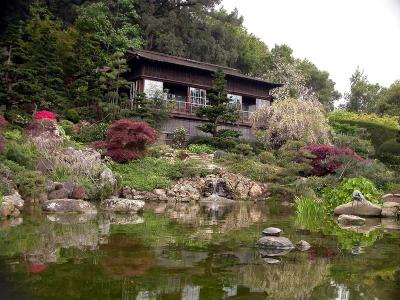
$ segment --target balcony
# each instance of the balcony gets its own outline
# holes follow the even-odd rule
[[[173,115],[182,116],[190,116],[198,118],[201,118],[196,116],[196,111],[197,113],[198,109],[207,105],[192,103],[184,101],[179,100],[167,99],[169,98],[165,99],[166,103],[166,106],[170,107],[171,110]],[[251,124],[251,118],[250,120],[251,114],[252,112],[248,111],[238,110],[239,118],[238,123],[249,125]]]

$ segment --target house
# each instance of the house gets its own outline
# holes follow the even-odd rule
[[[227,84],[228,97],[237,105],[240,118],[235,124],[225,124],[221,127],[229,128],[241,131],[243,139],[253,139],[251,128],[250,114],[263,105],[270,105],[273,99],[270,93],[272,89],[282,86],[281,84],[273,83],[250,77],[241,73],[236,69],[230,68],[149,51],[132,49],[127,52],[127,61],[131,70],[127,75],[127,79],[132,82],[131,95],[138,93],[144,93],[149,97],[161,97],[166,101],[171,101],[174,107],[170,119],[163,125],[162,132],[171,133],[177,128],[182,127],[186,128],[190,136],[205,135],[196,127],[207,122],[204,118],[196,116],[196,109],[207,104],[207,91],[211,88],[213,79],[212,75],[220,68],[224,71]]]

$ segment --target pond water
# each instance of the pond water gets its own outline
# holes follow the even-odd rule
[[[394,220],[370,220],[368,224],[356,232],[349,229],[340,229],[332,219],[306,219],[297,217],[292,208],[278,203],[264,203],[236,202],[231,205],[220,206],[211,204],[205,206],[173,203],[151,204],[142,216],[106,215],[43,215],[34,209],[24,215],[24,219],[0,224],[0,299],[28,300],[121,299],[125,300],[170,299],[341,299],[400,299],[400,224]],[[292,251],[280,258],[281,264],[267,264],[255,246],[262,230],[270,225],[283,229],[283,234],[294,242],[305,240],[312,244],[312,249],[307,252]]]

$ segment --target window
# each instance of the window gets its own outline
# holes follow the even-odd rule
[[[227,95],[230,100],[230,102],[229,103],[235,106],[237,109],[242,110],[242,96],[239,95],[229,94]]]
[[[191,86],[190,91],[190,102],[194,104],[201,105],[206,105],[207,103],[206,94],[206,90],[203,89],[193,88]]]
[[[150,80],[145,79],[147,80],[144,80],[144,92],[148,98],[159,98],[163,96],[163,82]]]

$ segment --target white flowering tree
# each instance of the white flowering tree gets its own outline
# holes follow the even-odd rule
[[[315,143],[330,143],[331,133],[331,128],[326,117],[323,105],[318,100],[303,100],[288,98],[289,99],[275,101],[271,106],[264,106],[258,109],[252,116],[253,128],[258,131],[260,139],[268,149],[275,149],[280,147],[286,142],[290,140],[298,141],[302,141],[308,144]]]

